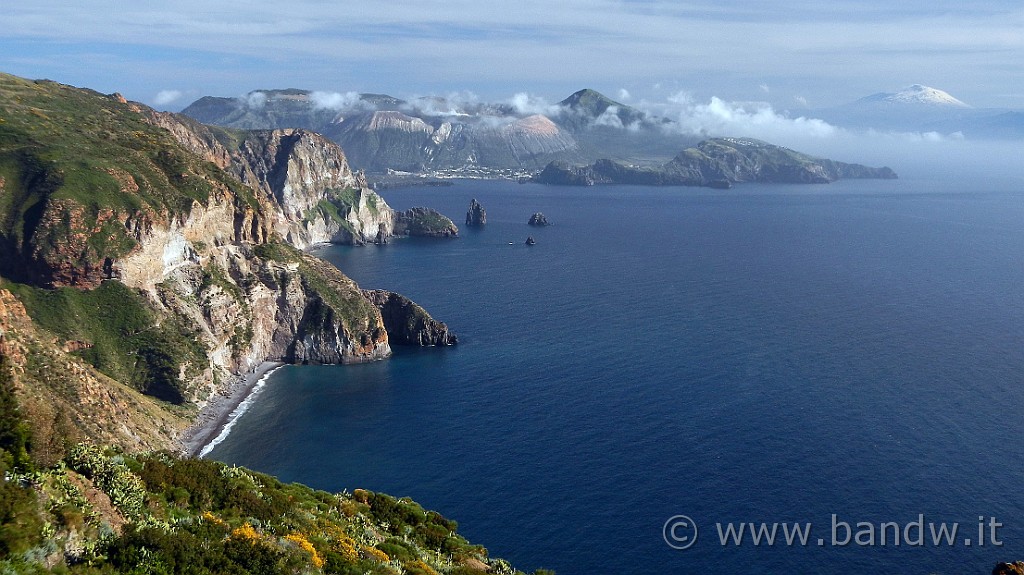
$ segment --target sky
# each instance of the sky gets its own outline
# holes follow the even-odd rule
[[[506,101],[521,93],[555,102],[582,88],[593,88],[624,101],[663,101],[683,95],[695,101],[764,102],[779,110],[815,109],[840,105],[877,92],[891,92],[914,83],[943,89],[974,107],[1024,108],[1024,3],[1019,0],[982,0],[972,3],[944,0],[723,0],[687,2],[664,0],[392,0],[291,0],[172,0],[165,2],[94,0],[36,0],[6,4],[0,33],[0,71],[31,78],[46,78],[107,93],[116,92],[161,109],[178,110],[203,95],[239,96],[253,90],[290,87],[337,92],[374,92],[406,97],[459,92],[488,101]]]

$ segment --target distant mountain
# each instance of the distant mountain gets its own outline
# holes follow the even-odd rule
[[[911,105],[957,108],[970,108],[972,107],[946,92],[938,89],[918,84],[914,84],[897,92],[889,93],[883,92],[862,98],[851,105],[856,106],[873,105],[877,104],[898,106]]]
[[[583,89],[573,94],[559,103],[562,110],[561,118],[563,125],[571,125],[577,128],[598,125],[621,128],[626,127],[638,127],[647,120],[647,114],[636,109],[615,101],[592,89]]]
[[[895,179],[897,174],[888,168],[875,168],[814,157],[750,138],[717,138],[703,141],[696,146],[682,151],[673,159],[659,168],[643,168],[603,159],[589,166],[575,167],[559,162],[550,164],[532,180],[538,183],[562,185],[628,184],[646,185],[701,186],[726,189],[735,183],[749,182],[772,183],[827,183],[840,179]]]
[[[542,115],[518,115],[511,106],[460,102],[434,97],[407,101],[382,94],[330,94],[298,90],[265,90],[251,93],[241,98],[201,98],[186,108],[183,113],[207,124],[243,129],[275,129],[299,127],[322,133],[340,144],[355,167],[371,172],[404,171],[419,172],[470,167],[490,169],[538,169],[555,159],[580,160],[579,148],[571,133]]]
[[[588,162],[602,157],[635,162],[666,162],[680,149],[699,140],[663,129],[667,122],[588,89],[578,91],[541,114],[525,112],[505,103],[464,102],[442,97],[428,97],[408,101],[382,94],[336,94],[289,89],[256,91],[239,98],[202,97],[182,112],[206,124],[243,129],[271,129],[302,128],[322,133],[341,145],[353,166],[375,174],[391,171],[423,172],[464,169],[533,171],[553,161]]]
[[[944,135],[955,135],[973,139],[1024,139],[1024,113],[1014,110],[991,108],[975,108],[941,89],[916,84],[895,92],[883,92],[874,94],[835,108],[813,110],[809,114],[838,126],[854,129],[869,129],[881,131],[935,132]]]

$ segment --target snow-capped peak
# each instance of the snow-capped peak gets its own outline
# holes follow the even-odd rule
[[[948,107],[969,108],[970,106],[946,92],[938,89],[918,84],[914,84],[895,93],[879,93],[862,99],[861,102],[878,102],[898,104],[911,104]]]

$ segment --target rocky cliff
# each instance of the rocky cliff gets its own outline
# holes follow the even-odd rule
[[[532,179],[536,182],[557,185],[585,185],[608,184],[703,186],[719,188],[742,182],[781,183],[827,183],[840,179],[866,178],[871,179],[895,179],[897,174],[888,168],[875,168],[814,157],[756,140],[743,138],[722,138],[703,141],[695,147],[684,150],[673,159],[659,168],[636,167],[605,159],[600,160],[589,166],[572,166],[563,162],[553,162]]]
[[[73,373],[87,373],[97,384],[186,406],[201,405],[227,381],[269,359],[293,363],[341,363],[379,359],[390,355],[389,336],[379,309],[339,270],[296,249],[321,241],[384,241],[393,231],[394,212],[349,167],[337,144],[301,129],[251,133],[206,128],[197,122],[85,90],[0,74],[0,277],[40,331],[37,340]],[[183,424],[182,411],[170,413],[154,408],[167,419],[153,431],[137,418],[119,422],[115,409],[91,412],[97,420],[68,422],[68,435],[108,440],[96,427],[147,439],[134,444],[165,448]],[[47,388],[47,370],[24,368],[22,388]],[[75,384],[51,393],[73,404]],[[16,352],[10,329],[3,328],[3,349]],[[430,324],[425,324],[427,341],[436,336]],[[42,352],[27,354],[26,366]]]
[[[453,345],[458,342],[457,336],[449,330],[446,324],[434,320],[425,309],[400,294],[383,290],[364,290],[364,294],[370,302],[380,310],[384,323],[392,342],[396,344],[423,346]]]
[[[393,234],[394,214],[385,201],[370,189],[362,173],[353,172],[343,151],[332,141],[316,133],[298,129],[282,129],[246,132],[207,127],[180,115],[150,112],[148,117],[156,124],[169,130],[183,146],[232,174],[241,182],[259,191],[272,205],[270,214],[275,232],[294,246],[304,248],[317,243],[344,243],[348,244],[383,243]]]

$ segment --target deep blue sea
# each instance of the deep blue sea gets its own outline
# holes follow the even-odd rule
[[[212,456],[331,491],[361,488],[409,497],[458,521],[463,535],[525,571],[549,567],[560,575],[698,573],[985,574],[999,561],[1024,559],[1024,181],[911,180],[842,182],[824,186],[739,186],[731,190],[628,187],[566,188],[464,180],[451,187],[390,189],[381,193],[393,207],[434,206],[461,224],[471,197],[487,209],[488,225],[454,240],[398,240],[387,246],[325,248],[317,252],[367,288],[387,288],[412,297],[460,335],[458,347],[398,350],[389,361],[344,367],[301,366],[281,368]],[[720,544],[716,523],[812,523],[808,545]],[[689,550],[672,549],[662,535],[668,518],[685,514],[698,525],[698,538]],[[920,546],[879,542],[880,523],[915,524],[923,515],[926,542]],[[834,513],[838,544],[846,534],[839,523],[875,525],[876,544],[832,545]],[[933,544],[928,523],[961,523],[955,546]],[[977,542],[979,517],[998,520],[997,545]],[[540,210],[555,224],[539,230],[525,225]],[[691,534],[677,527],[677,543]]]

